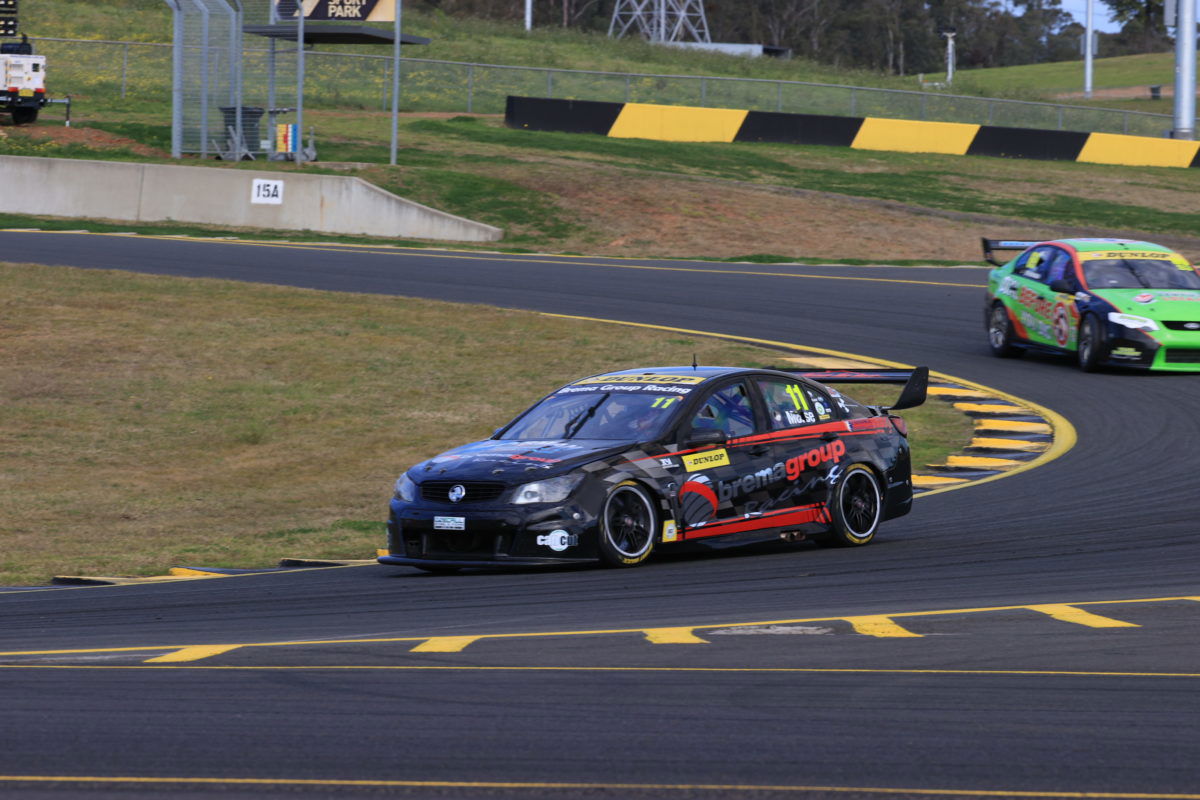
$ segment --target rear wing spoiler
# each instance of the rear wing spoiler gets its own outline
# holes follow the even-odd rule
[[[787,369],[782,371],[822,383],[905,383],[900,395],[894,405],[881,407],[883,411],[899,410],[920,406],[925,402],[927,395],[929,369],[923,365],[910,370],[854,369],[826,370],[801,370]]]
[[[993,254],[996,251],[1022,251],[1042,243],[1042,241],[1020,240],[1005,240],[989,239],[985,237],[982,240],[983,255],[985,260],[995,266],[1001,266],[1007,262],[998,261]]]

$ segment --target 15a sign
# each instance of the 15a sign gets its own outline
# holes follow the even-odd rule
[[[254,179],[252,185],[251,204],[268,204],[279,205],[283,204],[284,186],[284,180]]]

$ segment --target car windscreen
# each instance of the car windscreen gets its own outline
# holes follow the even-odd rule
[[[1112,289],[1200,289],[1200,277],[1191,267],[1183,268],[1171,261],[1143,259],[1101,259],[1084,262],[1083,267],[1088,287],[1093,290]]]
[[[519,418],[496,438],[504,440],[539,440],[584,439],[647,441],[658,437],[684,398],[678,395],[623,390],[570,393],[567,389],[546,398]]]

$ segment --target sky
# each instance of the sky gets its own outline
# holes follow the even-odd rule
[[[1118,24],[1109,21],[1110,9],[1100,0],[1094,0],[1093,23],[1096,30],[1103,32],[1116,32],[1120,29]],[[1062,9],[1072,15],[1081,25],[1085,23],[1086,18],[1087,0],[1061,0]]]

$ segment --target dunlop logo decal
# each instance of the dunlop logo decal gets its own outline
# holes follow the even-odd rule
[[[727,452],[724,448],[705,452],[681,456],[680,459],[689,473],[720,466],[726,466],[730,464]]]

